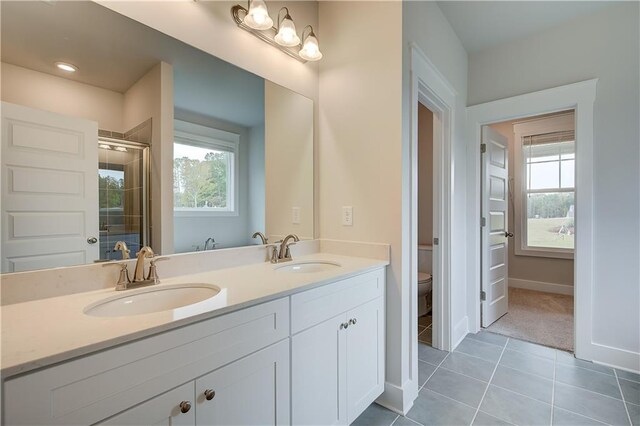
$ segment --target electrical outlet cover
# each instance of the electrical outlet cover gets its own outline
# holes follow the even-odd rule
[[[352,226],[353,224],[353,207],[351,206],[343,206],[342,209],[342,225],[345,226]]]
[[[300,211],[300,207],[292,207],[292,223],[295,224],[300,224],[300,218],[301,214]]]

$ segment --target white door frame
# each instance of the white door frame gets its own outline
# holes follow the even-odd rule
[[[594,346],[591,341],[592,331],[593,242],[593,118],[597,79],[593,79],[567,85],[472,106],[467,108],[468,169],[468,210],[469,214],[468,221],[468,306],[469,330],[474,333],[480,331],[480,278],[481,274],[480,217],[480,153],[481,129],[483,125],[571,109],[575,109],[575,129],[578,140],[576,144],[576,228],[580,230],[576,240],[574,264],[574,333],[576,357],[590,360],[594,358]]]
[[[411,130],[410,173],[411,177],[410,202],[410,291],[411,357],[412,355],[410,377],[417,379],[417,304],[418,211],[418,102],[427,107],[434,114],[433,169],[433,237],[439,239],[439,244],[433,246],[433,303],[432,347],[451,351],[453,340],[451,334],[451,293],[450,289],[452,233],[451,227],[452,199],[451,192],[453,180],[452,153],[453,110],[455,106],[456,92],[450,84],[417,45],[411,43]]]

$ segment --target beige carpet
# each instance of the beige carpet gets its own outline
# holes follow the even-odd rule
[[[546,293],[516,288],[509,288],[509,305],[507,314],[487,328],[488,331],[544,345],[569,351],[573,351],[573,323],[574,313],[573,296]]]

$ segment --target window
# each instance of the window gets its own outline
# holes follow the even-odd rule
[[[173,162],[174,192],[174,212],[178,215],[237,215],[237,177],[238,135],[189,123],[176,121]]]
[[[573,114],[570,119],[557,121],[556,117],[536,122],[534,128],[529,128],[527,133],[523,133],[523,126],[516,130],[516,166],[515,170],[516,190],[516,225],[520,225],[520,238],[516,239],[516,254],[549,257],[572,258],[575,245],[575,139],[573,129]],[[545,121],[550,127],[545,127]]]

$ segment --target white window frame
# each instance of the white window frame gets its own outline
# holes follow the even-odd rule
[[[239,198],[239,151],[240,135],[234,133],[179,120],[174,120],[174,138],[173,143],[176,143],[229,152],[233,154],[233,159],[228,170],[227,181],[228,207],[224,209],[214,208],[187,208],[183,207],[177,208],[174,205],[174,216],[179,217],[197,216],[218,217],[239,216],[239,210],[238,206]]]
[[[523,145],[524,138],[531,136],[549,133],[574,131],[575,127],[574,111],[565,114],[523,121],[514,124],[514,208],[515,244],[514,251],[516,255],[566,259],[574,259],[575,248],[569,249],[545,247],[531,247],[527,245],[527,227],[526,184]],[[574,186],[572,193],[577,191],[577,181],[574,176]]]

